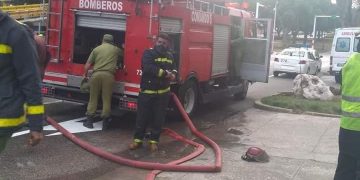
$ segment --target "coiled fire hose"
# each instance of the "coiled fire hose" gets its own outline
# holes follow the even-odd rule
[[[222,163],[222,156],[220,147],[216,143],[199,131],[197,130],[182,106],[182,104],[174,93],[172,93],[171,96],[187,125],[190,129],[192,133],[199,138],[204,141],[214,150],[215,156],[215,161],[214,165],[177,165],[194,158],[199,155],[204,151],[204,146],[187,139],[177,134],[173,131],[169,129],[164,129],[165,134],[183,142],[197,147],[196,151],[184,157],[166,164],[160,163],[144,162],[125,158],[118,156],[94,146],[79,138],[72,134],[64,128],[58,124],[55,120],[49,117],[47,118],[47,122],[50,124],[60,132],[67,138],[84,149],[92,153],[110,161],[124,165],[139,168],[153,170],[158,170],[156,171],[152,171],[147,177],[147,179],[154,179],[156,175],[162,171],[171,171],[194,172],[217,172],[221,171]]]

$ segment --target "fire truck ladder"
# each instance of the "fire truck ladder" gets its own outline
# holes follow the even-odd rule
[[[55,53],[55,57],[52,56],[51,62],[56,62],[56,63],[60,61],[60,53],[62,38],[63,17],[64,1],[65,0],[49,0],[48,5],[49,3],[48,10],[48,16],[47,18],[48,20],[46,32],[46,45],[48,49],[55,49],[56,55]],[[52,1],[60,1],[60,12],[57,12],[53,10],[53,8],[52,4],[55,3]],[[51,36],[54,37],[58,37],[57,43],[56,41],[55,43],[49,41],[49,34],[52,33],[57,33],[57,36]],[[57,22],[59,24],[55,25],[57,24],[51,26],[51,22],[52,20],[56,20],[53,22]],[[52,51],[50,50],[50,52],[54,52]],[[54,19],[52,18],[55,17]]]
[[[185,4],[187,9],[194,10],[208,13],[212,13],[222,15],[227,15],[229,10],[224,6],[213,3],[211,3],[205,0],[171,0],[171,3],[172,5],[177,4]],[[161,0],[160,1],[161,3]]]

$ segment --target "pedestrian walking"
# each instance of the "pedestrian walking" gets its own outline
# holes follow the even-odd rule
[[[169,102],[170,94],[170,81],[174,81],[176,72],[173,57],[170,51],[170,37],[166,34],[162,32],[157,38],[153,49],[149,49],[144,51],[142,59],[142,74],[140,87],[141,91],[138,98],[138,107],[136,125],[133,142],[128,146],[132,150],[136,149],[142,146],[147,127],[148,125],[151,129],[149,144],[149,149],[153,152],[158,150],[158,144],[160,135],[162,130],[162,126],[165,120],[166,110]]]
[[[35,43],[31,36],[23,26],[14,20],[5,13],[0,10],[0,153],[4,150],[7,143],[10,138],[15,131],[21,128],[27,118],[29,123],[30,135],[28,142],[29,145],[34,146],[38,144],[43,139],[42,128],[44,117],[44,107],[42,102],[41,83],[39,69],[37,65],[38,56]]]
[[[101,117],[103,121],[103,130],[107,129],[111,120],[111,103],[113,87],[115,80],[115,74],[117,67],[118,62],[122,60],[123,56],[123,53],[121,49],[114,45],[114,40],[113,36],[109,34],[105,34],[103,37],[102,44],[94,49],[91,53],[85,65],[84,73],[83,77],[87,79],[88,71],[93,64],[93,72],[89,81],[90,85],[90,98],[88,103],[87,110],[86,114],[87,118],[83,125],[88,128],[93,128],[93,124],[95,116],[96,111],[98,106],[98,101],[100,94],[102,101],[102,110]]]
[[[360,180],[360,77],[360,42],[357,45],[357,52],[353,53],[342,68],[342,79],[341,83],[342,101],[341,105],[342,113],[339,135],[339,149],[338,162],[334,180]],[[358,42],[360,41],[360,36],[357,36]]]

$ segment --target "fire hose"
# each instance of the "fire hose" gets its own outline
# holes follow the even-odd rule
[[[50,124],[60,132],[67,138],[84,149],[92,153],[110,161],[121,164],[133,167],[152,170],[157,170],[151,172],[147,177],[147,179],[154,179],[157,174],[161,172],[160,170],[165,171],[193,172],[217,172],[221,171],[222,163],[222,159],[221,150],[219,146],[213,141],[195,128],[195,127],[188,115],[185,111],[176,95],[172,93],[172,98],[186,123],[192,133],[193,134],[205,142],[214,150],[215,156],[215,161],[214,165],[177,165],[194,158],[199,155],[204,151],[204,146],[187,139],[177,134],[173,131],[169,129],[164,129],[165,134],[170,136],[185,143],[195,146],[197,149],[192,153],[180,159],[171,162],[166,164],[160,163],[145,162],[134,160],[129,159],[118,156],[94,146],[79,138],[72,134],[64,128],[58,124],[55,120],[49,117],[47,118],[47,122]]]

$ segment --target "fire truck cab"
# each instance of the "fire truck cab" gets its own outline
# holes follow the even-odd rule
[[[142,54],[144,50],[152,47],[155,37],[161,32],[168,33],[172,39],[172,49],[178,70],[177,81],[172,84],[171,90],[179,96],[186,110],[189,114],[193,113],[200,104],[227,95],[233,95],[238,99],[245,99],[250,82],[268,82],[272,26],[271,21],[267,19],[252,19],[250,13],[243,10],[225,7],[223,2],[217,2],[193,0],[49,0],[49,5],[47,35],[47,47],[51,53],[52,59],[47,68],[43,82],[43,92],[45,96],[72,101],[88,102],[88,94],[79,92],[84,70],[84,65],[93,48],[100,45],[102,37],[106,33],[114,35],[115,45],[124,49],[124,60],[117,70],[113,98],[113,108],[135,111],[137,106],[136,100],[140,91],[141,63]]]

